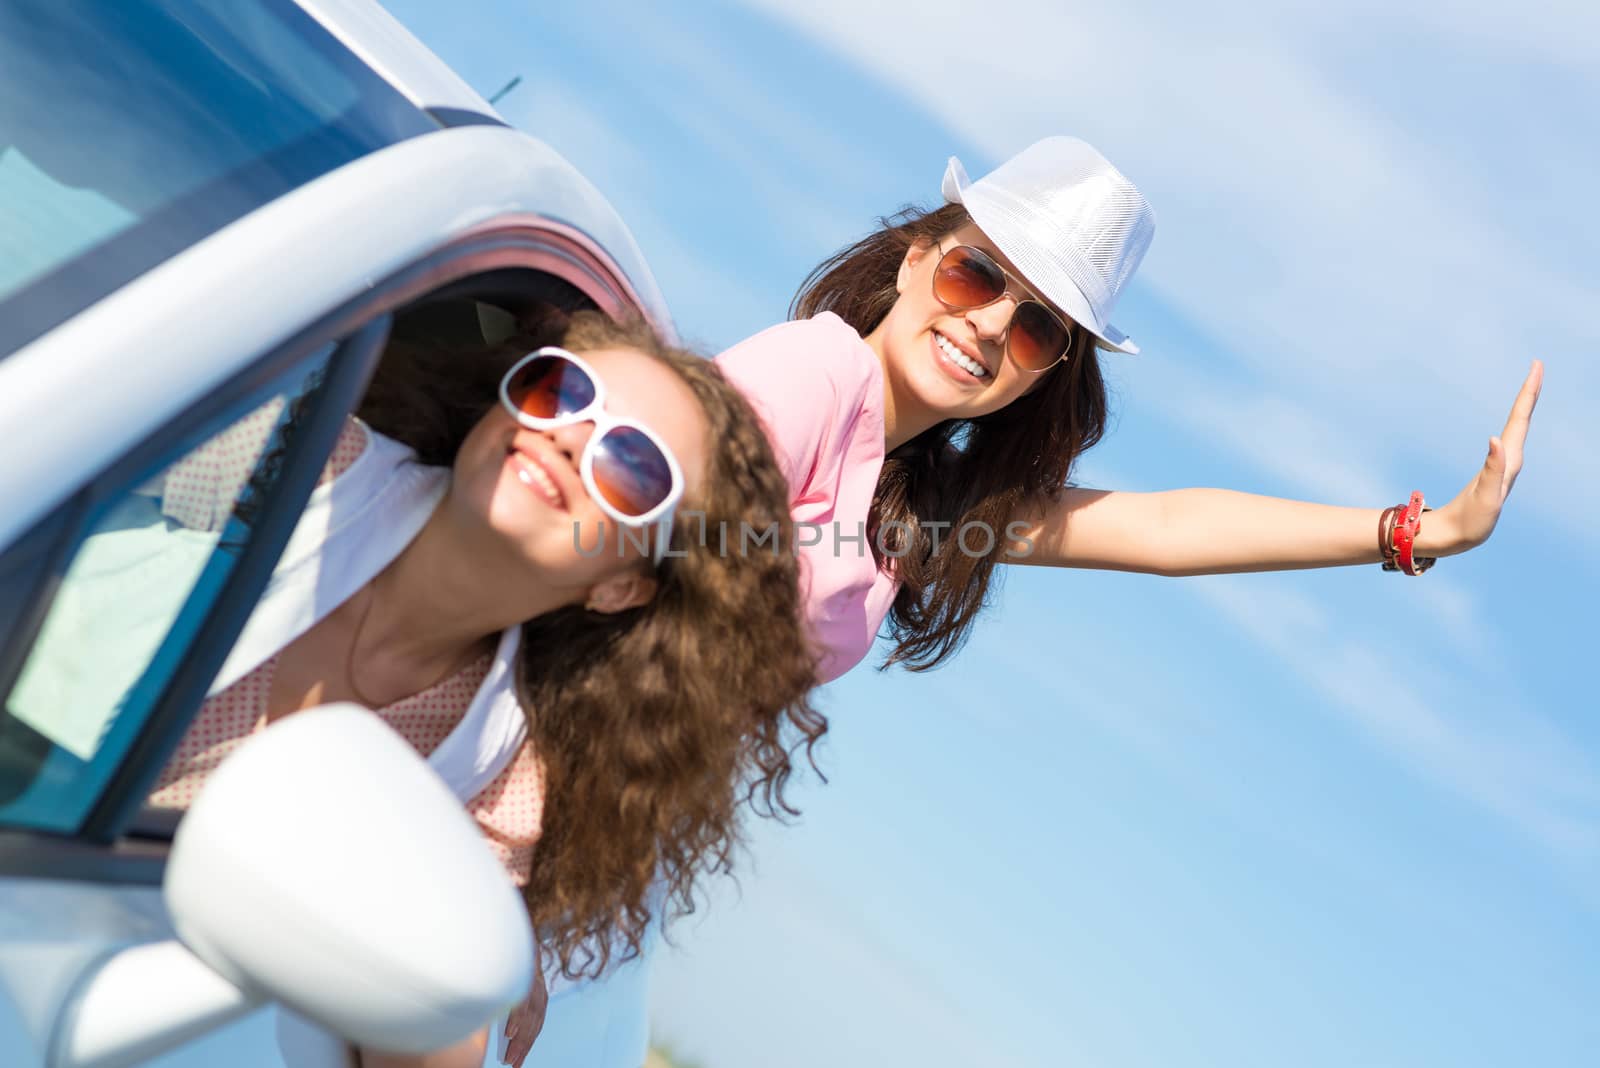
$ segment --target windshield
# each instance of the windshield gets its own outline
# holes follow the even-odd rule
[[[438,128],[290,2],[275,0],[10,0],[0,5],[0,358],[228,222],[310,180],[387,144]]]

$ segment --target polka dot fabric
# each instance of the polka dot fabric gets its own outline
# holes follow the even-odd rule
[[[260,460],[265,446],[279,421],[284,401],[277,397],[225,429],[172,465],[162,479],[161,506],[163,514],[177,523],[192,530],[221,531]],[[331,482],[354,463],[366,446],[367,436],[361,424],[352,419],[347,421],[318,483]]]
[[[154,807],[184,809],[191,804],[211,773],[250,736],[264,728],[275,657],[207,701],[162,772],[147,802]],[[524,745],[515,759],[466,806],[516,885],[525,885],[530,877],[532,857],[542,826],[543,775],[531,745]],[[462,718],[490,668],[491,658],[487,655],[434,686],[375,712],[422,756],[432,753]]]
[[[161,773],[146,803],[155,807],[185,809],[191,804],[206,780],[216,767],[253,733],[265,727],[265,715],[275,657],[206,701]]]

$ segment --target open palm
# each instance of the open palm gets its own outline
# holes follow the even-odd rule
[[[1434,517],[1448,522],[1454,544],[1445,548],[1446,552],[1461,552],[1481,544],[1492,534],[1505,502],[1522,468],[1525,442],[1542,385],[1543,363],[1535,359],[1513,404],[1509,417],[1501,434],[1490,438],[1488,455],[1482,467],[1468,485]]]

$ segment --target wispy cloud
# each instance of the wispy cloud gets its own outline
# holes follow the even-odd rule
[[[1576,743],[1564,735],[1514,688],[1487,695],[1474,690],[1483,680],[1451,677],[1415,655],[1409,645],[1385,646],[1351,634],[1336,615],[1305,594],[1285,586],[1238,578],[1212,578],[1188,584],[1248,636],[1300,674],[1332,708],[1403,764],[1506,819],[1513,826],[1569,861],[1592,865],[1600,855],[1600,772]]]
[[[939,116],[985,159],[967,160],[976,171],[1047,132],[1077,132],[1099,145],[1148,191],[1161,221],[1142,284],[1237,361],[1246,388],[1310,399],[1285,448],[1326,457],[1311,470],[1348,469],[1330,485],[1355,488],[1371,482],[1373,466],[1325,449],[1323,442],[1360,434],[1386,456],[1408,458],[1408,470],[1466,483],[1490,433],[1498,432],[1522,371],[1534,354],[1552,360],[1551,391],[1540,411],[1524,504],[1592,543],[1600,502],[1574,502],[1555,487],[1600,481],[1600,440],[1588,415],[1600,398],[1600,325],[1590,311],[1600,287],[1600,261],[1573,251],[1594,226],[1579,209],[1600,166],[1600,141],[1572,136],[1524,146],[1503,124],[1485,129],[1481,110],[1429,111],[1420,101],[1461,89],[1500,100],[1506,114],[1588,129],[1587,103],[1600,93],[1600,38],[1592,11],[1574,4],[1553,6],[1540,19],[1439,4],[1325,9],[1305,4],[1187,8],[1151,0],[1114,5],[1027,4],[999,20],[972,19],[953,1],[922,4],[915,19],[890,6],[827,0],[801,6],[754,0],[884,74]],[[1533,62],[1567,64],[1573,95],[1553,99],[1523,76]],[[1413,84],[1401,73],[1380,82],[1372,70],[1405,71],[1409,50],[1431,49]],[[1506,154],[1539,151],[1520,168],[1507,165]],[[1260,464],[1260,450],[1232,448],[1241,461]]]
[[[1162,368],[1170,387],[1142,394],[1139,402],[1200,440],[1250,458],[1251,464],[1308,496],[1327,501],[1354,502],[1380,501],[1392,496],[1380,475],[1385,466],[1380,449],[1374,443],[1338,430],[1316,408],[1280,390],[1241,391],[1214,375],[1179,366]]]
[[[815,1065],[964,1064],[1019,1068],[1025,1063],[1007,1052],[1008,1038],[969,1018],[961,991],[950,990],[881,935],[862,901],[845,901],[779,850],[767,850],[761,877],[745,880],[746,892],[737,902],[727,885],[711,907],[715,922],[683,931],[682,950],[662,954],[653,985],[652,1011],[658,1035],[689,1055],[717,1065],[761,1065],[765,1068],[810,1068]],[[708,999],[730,1015],[768,1011],[773,989],[767,979],[784,976],[787,961],[822,958],[830,963],[827,983],[784,987],[784,1019],[794,1024],[779,1035],[740,1028],[688,1031],[683,1022],[701,1019]],[[1088,1063],[1058,1050],[1052,1063]],[[775,976],[752,970],[752,961],[761,961]]]

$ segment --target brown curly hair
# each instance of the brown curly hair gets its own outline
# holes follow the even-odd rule
[[[616,323],[594,312],[575,314],[561,341],[576,352],[629,347],[661,360],[679,374],[702,406],[711,445],[701,498],[682,507],[704,513],[704,524],[679,521],[650,603],[610,616],[573,605],[530,620],[523,627],[517,686],[545,777],[543,828],[524,895],[535,927],[568,976],[599,975],[611,960],[635,957],[657,910],[676,915],[693,910],[698,879],[729,870],[742,838],[738,811],[747,800],[762,815],[797,814],[783,795],[801,747],[809,760],[828,723],[806,700],[817,679],[817,659],[805,630],[786,483],[755,412],[712,362],[667,345],[643,322]],[[413,445],[425,463],[449,463],[466,432],[494,399],[500,373],[541,339],[519,337],[472,351],[394,341],[359,415],[377,430]],[[723,551],[716,530],[779,529],[781,547]]]
[[[1042,504],[1059,498],[1077,458],[1104,436],[1110,406],[1091,333],[1076,328],[1067,358],[1046,373],[1044,383],[1000,410],[975,419],[943,421],[893,451],[882,466],[869,516],[871,529],[882,529],[900,584],[888,622],[896,645],[883,666],[901,663],[916,671],[934,668],[961,647],[986,603],[996,564],[1009,545],[1000,537],[989,555],[977,557],[949,549],[952,538],[935,554],[930,522],[943,521],[954,531],[973,521],[998,532],[1017,519],[1038,518]],[[808,276],[791,305],[791,318],[804,318],[831,310],[864,336],[878,326],[898,298],[896,276],[907,250],[915,244],[937,242],[971,220],[960,204],[929,210],[911,207],[879,220],[880,228],[824,261]]]

